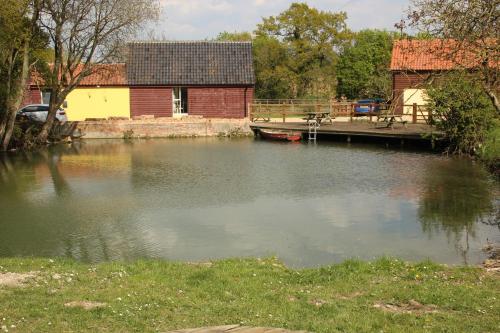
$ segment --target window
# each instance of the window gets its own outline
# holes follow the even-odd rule
[[[50,91],[43,91],[41,92],[42,96],[42,104],[49,104],[50,102],[50,95],[51,95]]]
[[[174,87],[172,92],[173,96],[173,114],[174,116],[178,116],[187,115],[188,113],[188,93],[187,88],[183,87]]]

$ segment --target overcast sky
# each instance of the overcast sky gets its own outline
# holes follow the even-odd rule
[[[258,23],[262,22],[262,17],[275,16],[289,7],[292,2],[306,2],[311,6],[319,9],[331,11],[345,11],[348,15],[348,25],[353,30],[359,30],[365,28],[393,29],[394,23],[399,22],[403,16],[404,11],[408,8],[409,0],[310,0],[306,1],[280,0],[161,0],[163,10],[160,21],[153,28],[156,37],[177,40],[197,40],[216,37],[221,31],[253,31]]]

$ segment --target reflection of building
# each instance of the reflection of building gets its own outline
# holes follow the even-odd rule
[[[68,95],[66,111],[69,121],[77,121],[89,118],[131,117],[146,115],[157,117],[180,117],[190,115],[212,118],[245,118],[248,114],[248,104],[252,102],[255,80],[253,66],[251,42],[141,42],[129,44],[129,58],[127,64],[94,65],[92,74],[82,80],[78,87]],[[49,96],[43,89],[43,79],[33,77],[30,87],[25,96],[23,105],[44,103],[48,104]]]

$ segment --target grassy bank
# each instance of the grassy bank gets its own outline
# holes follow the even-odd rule
[[[0,327],[11,332],[146,332],[167,331],[172,329],[242,323],[246,325],[279,327],[316,332],[425,332],[433,331],[488,332],[500,331],[500,276],[475,268],[451,268],[430,263],[409,264],[398,260],[382,259],[372,263],[349,261],[336,266],[296,271],[287,268],[275,259],[255,260],[229,260],[203,264],[186,264],[157,261],[141,261],[128,264],[112,263],[89,265],[69,261],[19,258],[15,259],[0,259],[0,272],[4,273],[4,285],[0,285]],[[11,276],[10,286],[5,285],[5,276]],[[88,311],[78,306],[87,305],[95,308]],[[27,275],[8,275],[7,273],[31,273]],[[80,301],[100,302],[85,304]]]

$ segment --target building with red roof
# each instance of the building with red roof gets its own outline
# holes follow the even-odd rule
[[[415,103],[421,105],[426,103],[426,98],[424,86],[431,76],[431,75],[456,69],[475,69],[482,61],[476,53],[472,52],[473,48],[460,45],[458,41],[446,39],[446,40],[435,39],[427,40],[414,40],[402,39],[394,42],[391,61],[390,69],[392,73],[392,80],[393,100],[396,105],[396,111],[399,113],[410,113],[411,105]],[[494,65],[490,60],[489,64]]]
[[[128,118],[140,116],[159,117],[184,117],[189,115],[208,118],[243,118],[248,116],[248,106],[253,100],[255,81],[252,53],[252,46],[250,42],[180,42],[142,42],[130,43],[127,64],[97,64],[92,66],[92,73],[84,78],[74,90],[68,95],[66,113],[70,121],[111,117]],[[39,73],[33,73],[29,89],[25,95],[24,104],[48,104],[49,94],[44,88],[44,81]]]

